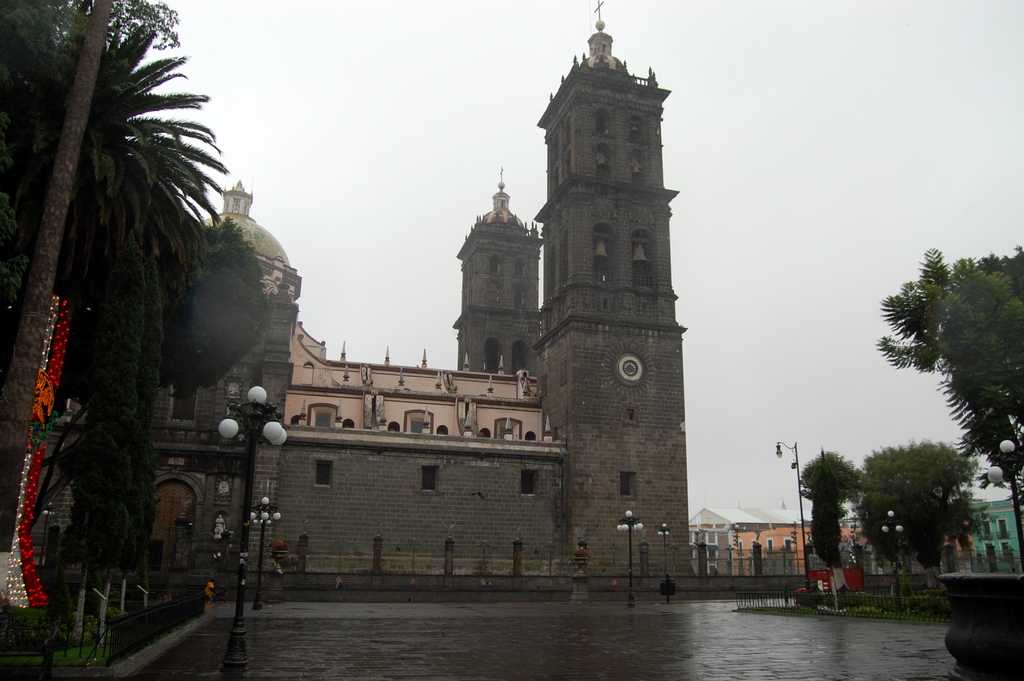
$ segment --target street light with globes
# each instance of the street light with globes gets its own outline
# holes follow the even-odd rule
[[[1021,471],[1022,464],[1021,455],[1016,453],[1016,444],[1010,440],[1003,440],[999,446],[1002,456],[997,460],[1005,465],[1005,471],[1004,466],[994,465],[987,472],[987,477],[992,484],[1000,484],[1008,480],[1010,487],[1017,533],[1018,553],[1022,572],[1024,572],[1024,532],[1022,532],[1021,514],[1017,486],[1017,479]]]
[[[283,445],[288,436],[279,421],[283,416],[274,405],[267,402],[267,392],[262,386],[254,386],[248,391],[246,403],[228,403],[229,416],[221,421],[218,427],[219,434],[226,439],[230,439],[243,432],[247,441],[247,472],[243,502],[247,507],[253,496],[257,446],[261,436],[272,445]],[[244,522],[240,539],[235,614],[223,665],[227,668],[246,668],[247,662],[244,616],[245,587],[251,522]]]
[[[628,532],[628,573],[629,587],[627,603],[627,607],[636,607],[635,598],[633,589],[632,537],[633,531],[643,531],[643,524],[633,514],[631,510],[627,510],[624,518],[620,520],[620,524],[616,528],[619,532]]]

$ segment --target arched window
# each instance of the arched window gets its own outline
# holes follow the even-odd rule
[[[342,423],[342,428],[354,428],[354,420],[352,419],[344,419]]]
[[[607,135],[609,130],[609,119],[608,112],[604,110],[598,109],[595,113],[594,119],[595,123],[595,127],[594,130],[597,135]]]
[[[444,425],[441,425],[437,427],[436,431],[437,435],[447,435],[449,434],[448,427]]]
[[[399,423],[395,421],[391,421],[388,425],[387,431],[397,432],[401,432],[401,427]]]
[[[632,183],[638,185],[643,183],[643,171],[644,161],[642,149],[634,149],[631,154],[630,168]]]
[[[483,371],[497,372],[499,363],[499,358],[501,355],[501,350],[500,345],[497,339],[492,337],[486,340],[484,346],[484,362]]]
[[[610,176],[610,167],[611,153],[608,145],[601,143],[595,146],[595,155],[596,173],[599,179],[608,179]]]
[[[525,342],[521,340],[516,340],[512,345],[512,372],[514,373],[519,370],[526,368],[527,358],[527,346]]]
[[[488,260],[488,268],[489,274],[494,275],[499,274],[500,257],[497,255],[491,255]]]
[[[487,428],[481,428],[478,432],[478,437],[485,438],[491,438],[491,431]]]
[[[639,116],[631,116],[629,122],[629,141],[632,143],[642,143],[644,138],[643,129],[643,119]]]
[[[646,230],[638,230],[633,233],[631,240],[633,253],[632,262],[633,286],[647,288],[653,287],[653,267],[650,259],[653,255],[650,236]]]
[[[538,438],[536,438],[536,433],[533,431],[527,431],[524,437],[524,440],[529,441],[534,441]]]
[[[522,277],[526,276],[526,263],[522,258],[518,258],[515,262],[515,277]]]
[[[593,231],[593,277],[595,281],[604,282],[612,282],[613,253],[612,232],[610,226],[602,224],[595,227]]]

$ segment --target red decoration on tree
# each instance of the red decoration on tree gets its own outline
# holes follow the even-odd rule
[[[34,442],[37,432],[40,442],[32,456],[25,488],[24,504],[18,529],[22,574],[30,606],[34,608],[46,607],[48,599],[38,575],[31,534],[35,519],[35,507],[41,471],[46,451],[45,438],[51,424],[49,410],[33,425]],[[59,312],[55,327],[46,373],[54,392],[59,384],[65,356],[69,327],[69,303],[63,299],[59,306]]]

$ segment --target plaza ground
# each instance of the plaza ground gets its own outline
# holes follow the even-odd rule
[[[245,673],[219,671],[235,608],[230,604],[221,605],[191,636],[131,678],[140,680],[245,678],[257,680],[328,679],[365,680],[392,679],[502,681],[518,680],[639,679],[650,681],[713,681],[731,679],[917,681],[945,679],[954,662],[942,643],[947,625],[829,617],[811,617],[734,612],[732,602],[643,603],[630,610],[622,603],[575,605],[546,603],[488,604],[423,604],[287,603],[267,607],[258,613],[246,608],[248,669]]]

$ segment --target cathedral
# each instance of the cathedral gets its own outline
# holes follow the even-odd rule
[[[660,121],[667,92],[652,73],[634,77],[612,53],[612,38],[599,20],[585,60],[576,59],[540,118],[547,148],[547,201],[531,222],[514,215],[503,183],[499,183],[489,211],[477,219],[456,256],[462,267],[461,313],[456,321],[458,355],[451,366],[435,366],[433,357],[409,367],[334,354],[301,322],[298,303],[303,283],[280,242],[250,217],[252,197],[240,183],[224,192],[224,213],[243,228],[264,263],[267,291],[273,303],[272,321],[263,341],[217,385],[180,401],[166,392],[159,397],[152,430],[159,457],[158,481],[159,515],[151,544],[150,571],[188,567],[188,545],[238,529],[254,500],[244,498],[248,445],[220,437],[217,428],[230,403],[243,401],[250,387],[261,384],[281,413],[287,437],[283,445],[258,445],[254,498],[267,496],[284,515],[269,531],[274,538],[292,542],[305,533],[314,546],[365,545],[380,534],[390,541],[439,546],[450,536],[457,544],[507,546],[516,538],[529,547],[554,547],[564,557],[584,537],[598,566],[616,539],[614,531],[627,508],[654,530],[662,523],[681,530],[688,521],[682,342],[683,327],[676,321],[670,257],[670,203],[677,192],[663,187]]]

